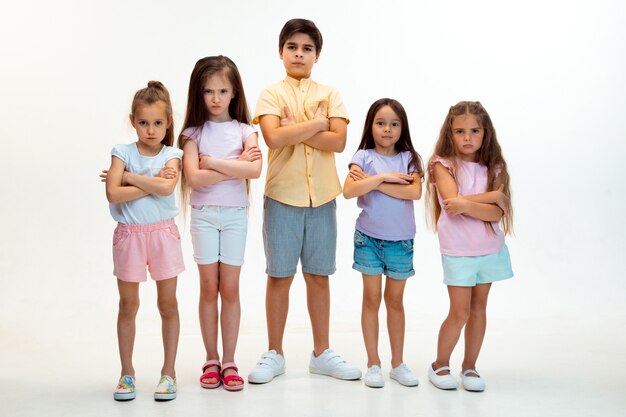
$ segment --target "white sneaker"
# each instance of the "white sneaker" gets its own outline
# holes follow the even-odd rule
[[[461,377],[463,388],[468,391],[481,392],[485,390],[486,386],[484,380],[478,373],[478,372],[472,369],[469,369],[461,373]],[[478,377],[471,377],[466,375],[469,374],[474,374]]]
[[[395,368],[392,368],[390,372],[390,378],[395,380],[402,385],[409,387],[417,386],[419,384],[419,380],[417,376],[409,369],[405,363],[401,363],[400,365]]]
[[[432,363],[428,368],[428,377],[431,383],[436,387],[443,390],[450,390],[458,388],[458,383],[452,375],[448,374],[442,375],[438,375],[437,373],[445,370],[450,371],[450,369],[447,365],[434,370],[433,370]]]
[[[362,373],[359,369],[350,365],[344,360],[340,356],[339,354],[330,349],[327,349],[316,357],[313,351],[310,360],[309,369],[311,373],[330,376],[338,379],[347,380],[356,380],[361,378]]]
[[[260,384],[267,383],[273,380],[273,378],[282,374],[285,373],[285,360],[283,356],[279,354],[274,350],[270,350],[262,355],[255,367],[248,376],[248,383]]]
[[[365,375],[364,380],[365,385],[372,388],[380,388],[384,387],[385,382],[383,377],[381,368],[377,365],[373,365],[372,367],[368,368]]]

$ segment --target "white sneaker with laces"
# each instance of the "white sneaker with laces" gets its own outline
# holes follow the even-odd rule
[[[310,360],[309,369],[311,373],[329,376],[339,379],[346,380],[356,380],[361,378],[362,374],[360,369],[350,365],[344,360],[340,356],[339,354],[330,349],[327,349],[316,357],[313,351]]]
[[[285,373],[285,358],[272,349],[261,356],[255,367],[248,376],[248,383],[260,384],[267,383],[273,380],[273,378],[282,374]]]
[[[395,368],[392,368],[390,372],[390,378],[395,380],[402,385],[409,387],[417,386],[419,384],[419,380],[417,376],[411,371],[405,363],[401,363],[400,365]]]
[[[372,388],[380,388],[384,387],[385,382],[383,376],[381,368],[377,365],[373,365],[367,369],[364,379],[365,385]]]

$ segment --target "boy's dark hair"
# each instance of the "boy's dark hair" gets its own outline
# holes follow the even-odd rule
[[[323,42],[322,34],[314,23],[311,20],[295,18],[297,19],[292,19],[285,23],[279,35],[279,51],[282,51],[283,47],[288,39],[295,34],[300,33],[308,35],[314,42],[316,50],[316,55],[320,54],[322,48]]]

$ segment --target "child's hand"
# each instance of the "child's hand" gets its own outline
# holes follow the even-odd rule
[[[383,182],[399,184],[403,184],[404,185],[412,183],[414,179],[412,175],[395,172],[386,172],[386,173],[379,174],[383,176]]]
[[[253,146],[243,151],[239,157],[237,159],[242,161],[251,162],[255,161],[261,158],[262,156],[261,150],[256,146]]]
[[[510,199],[507,195],[503,193],[503,188],[505,187],[501,184],[498,190],[494,191],[497,195],[497,200],[496,198],[495,204],[502,210],[504,215],[506,215],[507,214],[510,207]]]
[[[176,169],[172,167],[166,166],[164,166],[159,172],[156,176],[156,177],[160,177],[166,179],[173,179],[177,178],[178,173]]]
[[[101,180],[101,182],[106,182],[107,177],[108,173],[108,170],[102,170],[100,175],[99,176]]]
[[[320,102],[314,116],[314,120],[318,121],[320,123],[320,127],[321,127],[320,131],[328,131],[330,126],[329,124],[330,122],[328,118],[324,115],[322,111],[323,109],[323,104],[324,103]]]
[[[200,155],[199,160],[199,168],[207,170],[212,169],[212,164],[211,166],[212,158],[212,157],[208,155]]]
[[[459,194],[455,197],[443,200],[443,207],[446,212],[450,215],[454,216],[466,213],[466,205],[467,201]]]
[[[349,176],[355,181],[357,181],[365,179],[369,177],[369,176],[362,171],[360,167],[356,165],[352,165],[349,172]]]
[[[289,109],[286,105],[283,108],[285,114],[285,118],[281,118],[280,123],[281,127],[296,124],[295,118],[294,118]]]

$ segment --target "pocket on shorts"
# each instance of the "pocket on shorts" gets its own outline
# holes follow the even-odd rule
[[[413,239],[407,239],[409,240],[404,240],[400,242],[404,250],[408,252],[412,252],[413,251],[414,241]]]
[[[357,230],[355,230],[354,239],[354,243],[355,247],[362,247],[367,245],[367,240],[368,240],[367,236]]]
[[[180,240],[181,238],[179,231],[176,225],[172,226],[171,226],[166,229],[169,235],[173,236],[175,239]]]
[[[131,233],[127,230],[116,228],[114,232],[113,241],[113,246],[117,246],[121,243],[127,239],[130,234]]]

